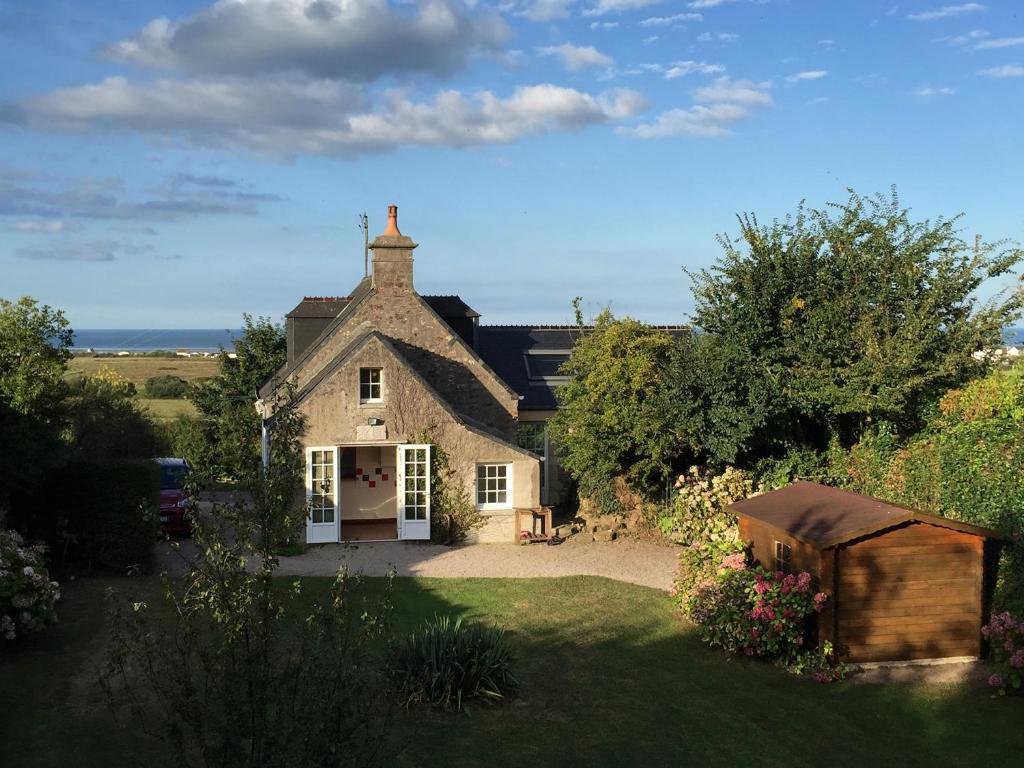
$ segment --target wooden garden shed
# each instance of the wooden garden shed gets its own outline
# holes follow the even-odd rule
[[[752,546],[753,557],[768,569],[790,572],[809,571],[831,598],[817,620],[818,642],[831,641],[846,661],[863,662],[982,656],[981,626],[987,618],[1001,539],[995,531],[902,507],[879,499],[804,481],[732,504],[738,518],[741,538]]]

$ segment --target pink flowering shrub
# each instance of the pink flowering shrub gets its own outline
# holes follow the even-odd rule
[[[807,617],[821,610],[827,598],[824,593],[814,593],[810,573],[788,574],[768,571],[759,566],[736,569],[723,567],[714,579],[698,585],[689,600],[690,615],[705,641],[733,653],[792,661],[803,649]]]
[[[56,621],[54,606],[60,596],[58,583],[50,580],[43,564],[44,547],[40,546],[26,546],[17,531],[0,531],[0,639],[9,640],[41,630],[47,625]]]
[[[996,671],[988,678],[988,683],[1002,695],[1009,690],[1019,691],[1024,685],[1024,620],[1017,620],[1009,611],[992,615],[990,622],[981,628],[982,634],[989,642]]]

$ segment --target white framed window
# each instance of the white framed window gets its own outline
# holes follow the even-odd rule
[[[360,379],[360,403],[371,403],[382,402],[382,369],[378,367],[364,367],[359,369]]]
[[[512,507],[512,464],[478,464],[476,476],[476,492],[477,508],[482,510],[493,509],[507,509]]]
[[[775,539],[774,544],[775,553],[774,554],[774,570],[789,574],[791,571],[791,560],[792,554],[790,545]]]
[[[335,520],[336,500],[335,465],[335,449],[310,449],[307,454],[307,492],[310,517],[313,524],[333,524]]]

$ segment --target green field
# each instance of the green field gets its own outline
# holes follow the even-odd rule
[[[395,598],[397,627],[404,632],[435,612],[457,614],[505,626],[518,653],[522,689],[514,699],[496,707],[475,706],[468,715],[399,711],[393,726],[394,765],[454,768],[516,766],[787,766],[1019,766],[1024,752],[1024,700],[994,698],[976,686],[820,685],[759,663],[728,658],[704,647],[675,613],[667,596],[654,590],[585,576],[553,579],[397,579]],[[73,766],[150,765],[161,748],[144,738],[134,723],[114,720],[95,687],[96,670],[103,658],[102,594],[111,584],[134,595],[152,595],[153,580],[117,581],[89,579],[67,585],[59,624],[31,643],[5,650],[0,657],[0,701],[5,702],[0,731],[5,766]],[[304,593],[327,588],[328,579],[306,579]]]
[[[171,421],[181,415],[193,416],[197,414],[195,406],[187,399],[153,399],[145,397],[145,382],[152,377],[170,375],[191,382],[217,375],[219,371],[219,360],[215,358],[174,358],[133,356],[129,357],[105,357],[75,356],[69,363],[67,376],[71,378],[94,375],[104,368],[111,369],[133,383],[138,391],[137,403],[157,422]]]
[[[188,381],[214,376],[219,373],[219,358],[174,358],[133,356],[125,357],[106,357],[76,356],[69,362],[68,373],[72,376],[88,376],[96,374],[100,369],[105,367],[113,370],[133,383],[141,390],[147,379],[157,376],[167,375],[176,376]]]

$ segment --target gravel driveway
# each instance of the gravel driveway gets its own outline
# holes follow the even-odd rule
[[[671,587],[673,573],[678,562],[678,548],[629,539],[606,543],[570,540],[560,546],[503,544],[479,544],[454,547],[412,542],[398,542],[313,545],[303,555],[280,558],[279,576],[334,575],[340,566],[347,565],[351,572],[372,576],[385,575],[392,565],[400,576],[443,577],[493,577],[518,578],[592,575],[667,590]]]

